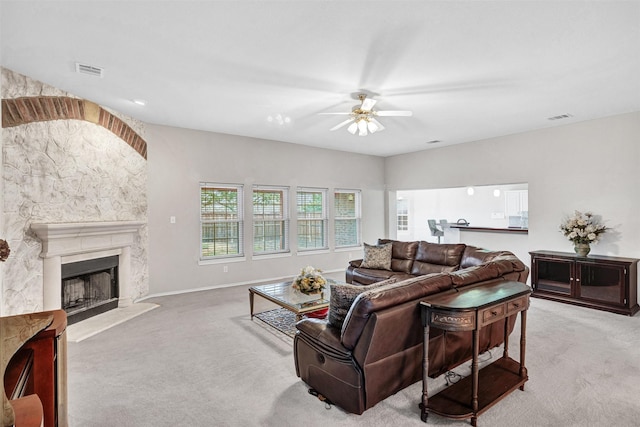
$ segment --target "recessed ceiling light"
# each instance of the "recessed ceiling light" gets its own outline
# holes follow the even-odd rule
[[[147,102],[145,100],[139,99],[133,99],[132,102],[138,105],[142,106],[146,106]]]

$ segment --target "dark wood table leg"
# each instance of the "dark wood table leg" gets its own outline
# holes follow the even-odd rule
[[[519,373],[521,378],[527,377],[527,370],[525,366],[526,337],[526,327],[527,311],[526,309],[521,312],[521,323],[520,354],[520,369]],[[518,388],[523,391],[525,386],[524,383]]]
[[[423,329],[424,333],[423,340],[423,371],[422,398],[420,407],[421,409],[421,420],[426,423],[428,416],[427,408],[428,400],[428,388],[427,383],[428,379],[429,359],[428,357],[429,353],[429,327],[428,322],[426,318],[425,311],[427,310],[423,310],[423,323],[424,327]]]
[[[250,288],[249,290],[250,308],[250,312],[251,320],[253,319],[254,315],[254,293]]]
[[[477,425],[478,407],[478,396],[479,374],[478,364],[479,344],[479,332],[477,328],[472,331],[473,337],[473,347],[472,370],[472,408],[473,414],[471,418],[471,425],[475,427]]]

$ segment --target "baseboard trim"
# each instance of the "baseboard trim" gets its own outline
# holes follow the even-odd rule
[[[288,280],[292,280],[294,276],[289,275],[285,276],[282,276],[250,281],[237,282],[225,284],[213,285],[195,288],[155,293],[149,294],[133,301],[137,303],[151,298],[167,296],[184,294],[231,287],[241,286],[262,284]],[[344,269],[336,269],[334,270],[323,270],[323,273],[327,274],[332,273],[344,272]]]

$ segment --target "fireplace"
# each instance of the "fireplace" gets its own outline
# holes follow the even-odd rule
[[[88,260],[65,264],[61,266],[62,285],[61,287],[62,307],[67,313],[68,324],[72,324],[112,309],[117,308],[119,292],[118,281],[118,256],[110,256],[96,259]]]
[[[139,221],[115,221],[111,222],[65,223],[32,223],[31,228],[42,241],[43,275],[43,310],[65,309],[82,313],[86,312],[85,301],[97,298],[102,301],[97,304],[96,310],[110,309],[113,304],[118,307],[127,307],[132,303],[133,295],[131,264],[132,248],[140,229],[146,223]],[[69,288],[65,297],[65,281]],[[83,320],[83,316],[74,321]]]

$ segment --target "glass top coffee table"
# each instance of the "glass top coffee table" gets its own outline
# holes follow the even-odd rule
[[[294,313],[296,317],[296,321],[301,319],[306,314],[318,311],[329,307],[330,285],[341,282],[331,279],[327,279],[327,285],[323,291],[319,294],[305,295],[293,289],[291,281],[256,286],[249,288],[250,310],[252,320],[254,316],[254,296],[257,295],[274,303]]]

